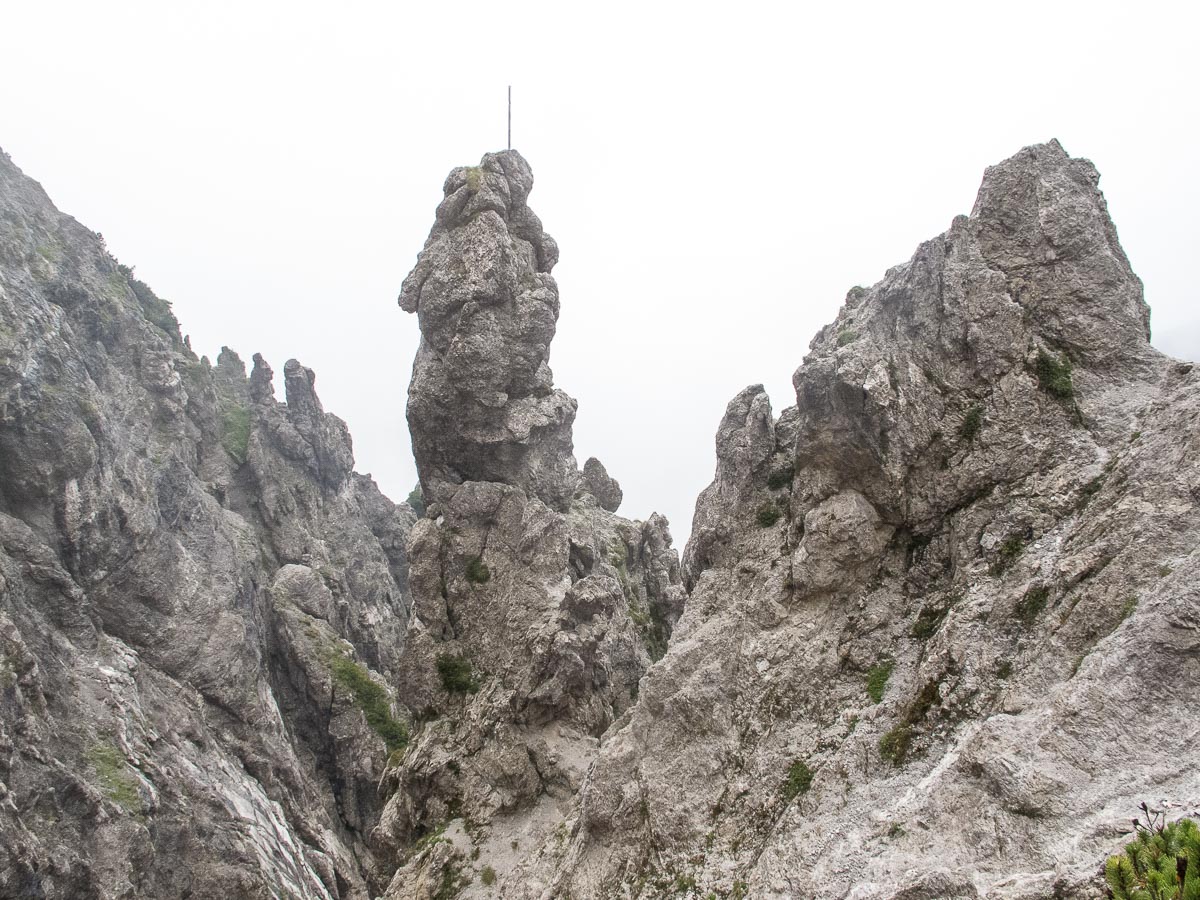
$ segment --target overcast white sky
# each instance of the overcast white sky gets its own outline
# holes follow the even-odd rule
[[[690,3],[196,3],[5,0],[0,18],[0,146],[68,212],[105,236],[112,252],[171,302],[196,350],[214,357],[222,345],[266,356],[278,373],[292,356],[316,370],[323,404],[350,423],[359,470],[372,473],[392,498],[403,499],[415,480],[404,416],[405,392],[419,331],[394,300],[427,235],[446,172],[505,144],[505,86],[515,85],[514,142],[536,171],[531,204],[560,244],[562,313],[551,361],[558,384],[581,401],[575,434],[577,457],[599,456],[626,489],[625,515],[663,511],[683,547],[696,495],[713,476],[713,436],[727,400],[748,383],[766,383],[777,412],[795,401],[789,381],[815,331],[833,317],[849,286],[872,283],[971,207],[983,170],[1026,145],[1058,137],[1070,153],[1094,159],[1125,248],[1145,284],[1158,348],[1184,358],[1200,359],[1200,317],[1196,305],[1198,94],[1195,3],[820,4]]]

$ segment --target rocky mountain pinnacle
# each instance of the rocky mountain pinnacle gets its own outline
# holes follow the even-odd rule
[[[570,434],[577,402],[553,386],[548,360],[559,311],[558,289],[550,273],[558,259],[558,247],[526,202],[533,185],[532,171],[519,153],[511,151],[486,154],[478,167],[456,167],[446,179],[434,226],[416,265],[403,284],[399,301],[402,310],[417,314],[422,338],[409,385],[408,417],[419,475],[427,499],[440,500],[448,486],[471,480],[515,485],[561,512],[568,505],[577,481]]]

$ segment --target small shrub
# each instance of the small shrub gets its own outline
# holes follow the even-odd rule
[[[926,606],[921,609],[910,630],[911,635],[918,640],[926,641],[936,633],[947,614],[948,610],[937,606]]]
[[[1001,545],[996,558],[991,565],[989,570],[992,575],[999,575],[1008,570],[1023,551],[1025,546],[1025,539],[1019,534],[1008,535]]]
[[[782,515],[777,505],[768,501],[762,505],[758,510],[756,514],[756,520],[759,525],[764,528],[768,528],[776,524]]]
[[[1035,366],[1035,371],[1040,387],[1048,393],[1057,398],[1064,400],[1069,399],[1073,396],[1072,369],[1070,362],[1065,358],[1061,360],[1043,348],[1039,348]]]
[[[982,428],[983,420],[983,406],[976,404],[969,408],[963,419],[958,431],[960,438],[969,443],[973,443]]]
[[[470,191],[474,193],[478,192],[483,185],[484,175],[484,170],[478,166],[467,168],[466,177],[466,184]]]
[[[490,571],[480,556],[468,558],[465,568],[465,574],[467,579],[470,583],[483,585],[490,580]]]
[[[837,347],[843,347],[857,339],[858,335],[856,331],[852,329],[846,329],[839,332],[836,341]]]
[[[907,724],[899,724],[890,730],[881,737],[878,744],[878,748],[882,757],[897,766],[903,763],[911,746],[912,736],[912,728]]]
[[[811,786],[813,779],[813,774],[805,762],[801,760],[795,760],[789,768],[787,780],[784,784],[782,792],[785,803],[789,803],[797,796],[807,793]]]
[[[356,705],[361,709],[368,724],[384,741],[390,755],[404,748],[408,743],[409,735],[405,724],[392,716],[390,699],[386,690],[371,678],[365,667],[344,655],[334,652],[328,657],[328,664],[336,682],[350,693]]]
[[[470,662],[465,657],[448,654],[440,654],[436,660],[436,666],[444,688],[450,693],[474,693],[479,689],[479,684],[473,676]]]
[[[1127,845],[1123,854],[1110,857],[1105,866],[1105,879],[1115,900],[1178,900],[1191,900],[1200,896],[1200,829],[1195,821],[1186,818],[1164,825],[1157,815],[1147,813],[1148,825],[1143,825],[1135,819],[1137,838]]]
[[[996,666],[996,674],[997,678],[1004,680],[1008,679],[1012,674],[1013,666],[1011,660],[1001,660]]]
[[[881,702],[887,682],[894,667],[894,662],[890,660],[884,660],[869,669],[866,689],[868,694],[875,703]]]
[[[773,471],[768,475],[767,484],[769,489],[773,491],[791,485],[794,479],[794,464],[788,463],[787,465]]]
[[[425,516],[426,508],[423,496],[423,493],[419,484],[417,484],[407,497],[406,502],[414,511],[419,519]]]
[[[248,445],[251,428],[251,417],[249,408],[242,406],[230,406],[223,411],[221,423],[220,441],[222,446],[236,462],[240,465],[245,463],[248,455]]]
[[[480,876],[481,883],[486,886],[490,886],[494,884],[496,880],[496,873],[493,867],[489,866],[483,866]]]
[[[1049,588],[1044,585],[1038,585],[1029,589],[1015,606],[1013,615],[1027,625],[1031,625],[1045,608],[1049,597]]]

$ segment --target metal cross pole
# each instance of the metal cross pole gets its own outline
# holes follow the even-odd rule
[[[512,133],[512,89],[510,84],[508,87],[508,150],[512,150],[512,141],[511,137]]]

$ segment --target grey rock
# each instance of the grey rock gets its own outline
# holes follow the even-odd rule
[[[454,169],[444,184],[445,198],[437,211],[436,222],[414,268],[403,283],[399,301],[403,310],[417,313],[422,337],[409,387],[408,415],[418,469],[427,502],[441,500],[448,487],[468,481],[492,481],[514,485],[562,512],[569,505],[578,477],[570,438],[577,402],[553,387],[548,361],[559,310],[558,288],[550,272],[558,257],[557,247],[525,203],[534,179],[528,165],[516,151],[486,154],[478,167]]]
[[[818,334],[794,379],[797,403],[774,422],[760,386],[748,388],[732,400],[718,432],[716,479],[700,498],[683,568],[691,591],[665,657],[643,680],[637,704],[606,734],[574,808],[569,842],[541,845],[524,866],[531,889],[511,886],[508,896],[671,896],[682,883],[693,896],[889,898],[1103,896],[1098,874],[1105,855],[1119,849],[1140,801],[1167,802],[1178,813],[1200,807],[1200,776],[1190,761],[1188,736],[1198,709],[1186,686],[1199,677],[1200,601],[1195,579],[1200,541],[1200,383],[1192,365],[1167,359],[1150,348],[1141,286],[1120,249],[1090,162],[1070,158],[1055,142],[1026,149],[986,172],[975,208],[872,287],[852,289],[836,321]],[[870,670],[890,671],[877,704],[866,690]],[[768,527],[757,521],[764,505],[780,514]],[[799,763],[812,775],[787,787]]]
[[[250,379],[238,355],[223,349],[215,366],[191,353],[167,304],[106,252],[100,238],[54,208],[40,187],[0,156],[0,786],[0,895],[53,898],[218,896],[364,899],[381,893],[395,865],[370,840],[384,808],[377,787],[389,751],[356,697],[334,673],[335,657],[352,662],[389,697],[407,626],[406,543],[413,515],[383,498],[369,479],[354,474],[346,426],[320,408],[311,371],[292,361],[285,368],[286,404],[275,403],[269,366],[258,357]]]
[[[623,499],[623,493],[618,482],[609,475],[606,469],[600,461],[594,457],[590,457],[585,463],[582,472],[582,488],[594,497],[603,509],[614,513],[618,510]]]

